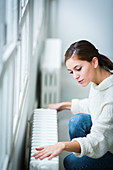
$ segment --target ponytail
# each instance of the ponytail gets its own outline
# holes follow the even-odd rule
[[[98,58],[99,66],[108,71],[113,70],[113,63],[110,59],[105,56],[101,54],[99,54],[97,58]]]

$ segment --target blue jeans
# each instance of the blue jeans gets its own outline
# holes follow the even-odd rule
[[[112,154],[109,152],[108,151],[105,155],[100,158],[96,159],[91,158],[87,156],[84,156],[80,158],[76,157],[73,153],[69,155],[64,158],[64,166],[66,170],[113,170],[113,154]],[[69,132],[70,140],[72,140],[74,138],[81,137],[85,137],[90,131],[92,125],[91,116],[87,114],[82,113],[78,113],[71,118],[69,122]]]

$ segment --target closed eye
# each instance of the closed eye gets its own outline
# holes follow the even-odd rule
[[[71,72],[68,73],[73,74],[72,70]]]
[[[76,71],[81,71],[82,67],[81,67],[77,69],[73,69]],[[72,72],[69,68],[68,70],[70,74],[73,74],[73,70]]]
[[[79,69],[76,70],[79,71],[81,70],[81,66]]]

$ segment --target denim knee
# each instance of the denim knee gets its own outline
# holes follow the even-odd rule
[[[76,160],[75,157],[73,153],[71,153],[71,154],[66,156],[63,161],[63,163],[65,170],[75,170],[76,165],[75,167]]]
[[[83,157],[79,158],[78,158],[72,153],[65,157],[64,160],[64,166],[65,170],[101,170],[99,169],[106,170],[112,170],[113,168],[113,154],[112,154],[109,152],[108,151],[105,155],[100,158],[96,159],[90,158],[89,157],[84,155]]]
[[[70,166],[70,162],[68,158],[68,156],[64,158],[63,163],[65,170],[69,170]]]
[[[89,132],[92,125],[91,119],[90,115],[82,113],[79,113],[75,115],[69,120],[69,135],[71,140],[74,138],[81,137],[85,137]]]

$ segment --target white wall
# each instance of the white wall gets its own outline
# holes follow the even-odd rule
[[[113,31],[113,24],[112,20],[113,16],[113,9],[112,11],[113,5],[113,0],[86,0],[60,0],[58,1],[57,22],[57,37],[61,38],[63,43],[63,55],[71,43],[81,39],[86,39],[92,42],[99,50],[102,53],[113,59],[113,47],[112,49],[113,43],[113,37],[112,39],[113,34],[112,29]]]

